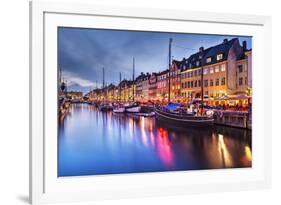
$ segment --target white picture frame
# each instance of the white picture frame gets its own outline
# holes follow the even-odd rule
[[[91,200],[154,196],[212,192],[225,191],[234,191],[264,188],[269,188],[271,184],[271,109],[266,109],[265,105],[271,103],[271,18],[262,16],[216,13],[153,9],[144,9],[100,6],[88,4],[60,3],[38,1],[30,3],[30,132],[30,201],[33,205],[54,202],[69,202]],[[247,35],[253,36],[254,41],[253,64],[253,97],[254,101],[253,110],[253,167],[248,169],[237,169],[173,172],[139,174],[79,177],[70,177],[66,179],[61,179],[56,176],[56,158],[57,154],[56,141],[56,123],[52,122],[56,116],[56,100],[52,100],[56,95],[57,63],[56,50],[57,26],[127,29],[136,30],[183,32],[216,34]]]

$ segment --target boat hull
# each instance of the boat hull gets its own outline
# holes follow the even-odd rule
[[[155,109],[156,118],[159,120],[166,121],[164,122],[169,122],[177,124],[181,124],[187,126],[213,126],[214,122],[214,120],[212,117],[202,116],[194,116],[182,115],[174,113],[170,113],[157,109]]]
[[[125,108],[117,108],[112,110],[114,111],[112,112],[117,113],[124,113],[125,112]]]
[[[126,108],[126,112],[129,113],[139,113],[141,109],[141,107],[129,107],[131,108]]]

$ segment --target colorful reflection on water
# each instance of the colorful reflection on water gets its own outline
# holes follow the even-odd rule
[[[221,127],[215,126],[211,129],[204,129],[180,127],[160,122],[153,117],[138,117],[131,115],[119,114],[115,114],[111,112],[101,112],[91,105],[83,104],[73,104],[67,116],[59,124],[59,135],[58,139],[59,147],[58,160],[59,158],[59,176],[72,176],[127,173],[154,172],[180,170],[191,170],[210,169],[251,167],[252,158],[251,147],[251,132],[246,130],[227,127]]]

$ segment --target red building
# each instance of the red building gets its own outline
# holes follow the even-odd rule
[[[169,71],[168,69],[164,71],[158,73],[157,78],[157,100],[160,100],[162,102],[167,102],[168,100],[168,88],[169,84],[168,79]]]
[[[181,71],[182,61],[173,60],[172,63],[170,70],[170,101],[173,102],[177,102],[182,99],[181,94]]]

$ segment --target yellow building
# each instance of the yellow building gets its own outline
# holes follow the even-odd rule
[[[201,72],[203,68],[203,93],[205,101],[211,104],[215,105],[229,103],[225,100],[234,99],[240,97],[240,101],[243,100],[243,103],[247,103],[247,97],[244,95],[248,95],[251,88],[251,50],[247,50],[246,42],[243,42],[243,46],[240,45],[238,38],[234,38],[230,40],[225,39],[221,44],[205,49],[201,47],[198,52],[192,55],[187,59],[183,59],[180,65],[182,70],[181,75],[181,94],[185,102],[193,101],[201,98]]]

